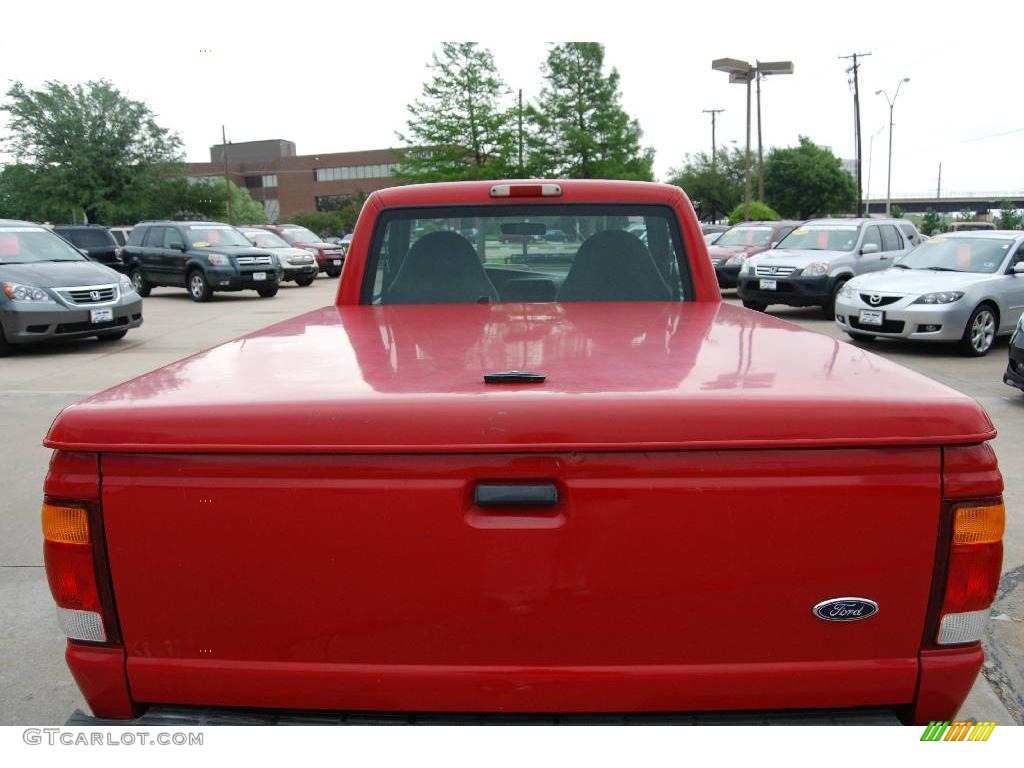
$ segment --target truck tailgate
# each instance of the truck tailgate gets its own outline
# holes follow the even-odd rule
[[[403,456],[103,455],[102,498],[108,553],[133,698],[141,702],[316,709],[551,712],[691,710],[890,705],[912,701],[940,519],[940,450],[933,447],[642,453]],[[552,508],[483,508],[474,503],[475,486],[490,482],[555,484],[560,498]],[[826,622],[811,613],[820,601],[850,595],[877,601],[878,613],[863,621]]]

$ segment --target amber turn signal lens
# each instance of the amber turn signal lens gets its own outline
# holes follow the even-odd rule
[[[90,542],[88,518],[88,514],[85,508],[44,503],[42,509],[42,524],[44,539],[51,542],[74,544],[86,544]]]
[[[955,512],[953,545],[961,545],[986,544],[1000,541],[1003,536],[1005,524],[1005,507],[1002,501],[994,504],[965,506],[957,508]]]

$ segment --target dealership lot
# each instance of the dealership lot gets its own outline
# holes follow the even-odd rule
[[[0,425],[4,438],[0,454],[6,482],[0,499],[0,602],[9,608],[0,619],[0,724],[59,724],[76,708],[84,705],[61,658],[63,644],[42,568],[38,508],[49,452],[39,444],[57,411],[86,395],[276,321],[332,303],[338,281],[322,277],[306,289],[288,282],[273,299],[259,299],[254,293],[220,294],[207,304],[193,304],[184,290],[158,289],[144,303],[145,324],[120,342],[101,344],[91,340],[27,349],[0,361]],[[1019,509],[1024,502],[1024,453],[1018,436],[1024,424],[1024,394],[1003,385],[1001,380],[1006,361],[1006,341],[1002,339],[988,357],[967,360],[950,350],[926,346],[879,342],[862,345],[975,397],[987,409],[1001,433],[995,444],[1006,480],[1007,528],[1005,540],[1004,585],[994,611],[996,618],[988,643],[989,665],[985,675],[996,684],[1011,714],[1020,721],[1024,676],[1023,587],[1019,586],[1024,565],[1024,526]],[[961,715],[1010,723],[1009,716],[988,683],[981,681]],[[846,340],[832,322],[821,319],[819,311],[779,308],[772,312],[819,332]]]

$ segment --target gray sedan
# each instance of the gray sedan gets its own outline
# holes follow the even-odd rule
[[[965,354],[979,356],[987,353],[998,335],[1012,333],[1024,309],[1024,233],[1016,230],[954,233],[928,239],[888,270],[856,277],[843,285],[836,302],[836,323],[854,339],[867,340],[878,337],[957,343]]]
[[[0,219],[0,356],[9,353],[14,345],[57,339],[70,339],[94,336],[102,340],[120,339],[131,329],[142,324],[142,302],[128,278],[103,265],[90,261],[63,239],[45,228],[32,223]]]

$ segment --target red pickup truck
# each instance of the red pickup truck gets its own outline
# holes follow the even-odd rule
[[[373,192],[361,213],[335,304],[268,327],[87,398],[58,415],[44,443],[54,450],[42,511],[47,573],[67,640],[67,662],[95,716],[121,719],[181,706],[380,713],[527,713],[569,717],[583,713],[892,713],[909,724],[954,718],[984,659],[980,643],[1000,574],[1004,510],[991,421],[974,400],[868,352],[769,316],[724,304],[690,201],[677,187],[633,182],[561,181],[420,185]],[[570,228],[580,242],[548,242],[544,232]],[[502,234],[538,236],[503,245]]]

